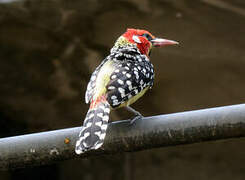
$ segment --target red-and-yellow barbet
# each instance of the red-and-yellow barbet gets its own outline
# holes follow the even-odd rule
[[[149,59],[149,57],[152,47],[160,47],[168,45],[178,44],[178,42],[170,40],[157,38],[147,31],[146,30],[132,29],[128,29],[123,35],[118,38],[110,52],[110,53],[95,70],[91,76],[90,81],[88,84],[85,97],[86,103],[90,103],[90,107],[84,120],[82,129],[79,135],[79,139],[77,140],[75,150],[76,154],[80,154],[90,150],[100,148],[103,144],[106,135],[106,131],[108,126],[109,114],[112,109],[126,107],[130,110],[138,115],[141,115],[129,106],[142,96],[147,90],[153,86],[154,74],[153,66]]]

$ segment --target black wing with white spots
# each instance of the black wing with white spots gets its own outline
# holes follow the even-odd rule
[[[134,51],[123,52],[125,53],[120,52],[120,55],[116,57],[117,61],[114,72],[110,75],[110,80],[107,86],[107,100],[113,108],[117,107],[126,102],[131,98],[139,93],[144,89],[153,85],[154,77],[154,71],[153,66],[145,55],[141,55]]]

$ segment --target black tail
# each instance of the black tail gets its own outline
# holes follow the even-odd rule
[[[110,109],[109,103],[106,101],[97,104],[95,108],[91,109],[88,110],[86,117],[84,121],[82,129],[79,135],[79,139],[77,140],[75,150],[76,154],[80,154],[92,149],[96,149],[100,148],[103,144],[106,133],[106,131],[108,124]]]

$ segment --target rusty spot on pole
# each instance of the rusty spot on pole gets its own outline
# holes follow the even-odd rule
[[[69,144],[70,143],[70,139],[69,138],[65,138],[64,142],[65,144]]]

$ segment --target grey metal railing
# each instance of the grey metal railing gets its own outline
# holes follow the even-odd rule
[[[0,169],[4,170],[32,166],[41,165],[58,162],[58,161],[76,158],[82,158],[96,155],[135,151],[160,147],[170,146],[182,144],[188,144],[206,141],[241,137],[245,137],[245,104],[238,105],[228,106],[178,113],[163,115],[149,117],[145,117],[132,123],[128,120],[110,123],[108,129],[104,144],[101,149],[83,154],[80,156],[76,155],[74,151],[74,146],[79,132],[81,128],[79,127],[32,134],[5,138],[0,139]]]

